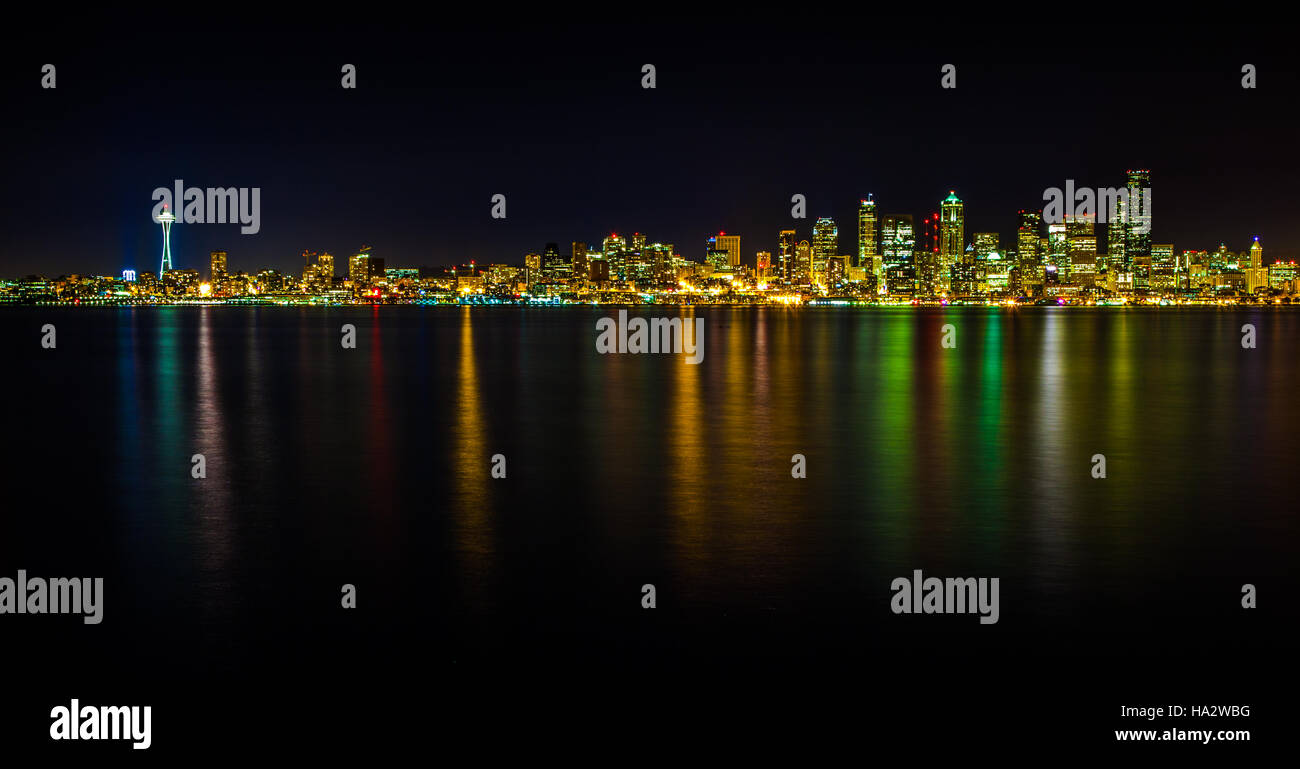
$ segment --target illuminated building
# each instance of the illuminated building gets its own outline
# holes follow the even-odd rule
[[[916,295],[924,297],[939,297],[949,290],[941,274],[943,270],[940,253],[941,243],[940,215],[936,212],[922,218],[920,225],[917,229],[913,258]]]
[[[1071,275],[1068,241],[1065,222],[1048,223],[1046,263],[1043,267],[1050,266],[1056,267],[1056,276],[1058,280],[1064,282]]]
[[[916,290],[916,273],[914,259],[915,239],[912,216],[908,215],[886,215],[881,218],[881,250],[882,268],[885,274],[885,292],[891,295],[912,296]]]
[[[1270,282],[1268,271],[1262,264],[1262,246],[1257,235],[1253,240],[1249,253],[1249,259],[1248,266],[1244,269],[1247,281],[1247,291],[1252,294],[1268,287]]]
[[[319,255],[317,261],[317,273],[319,281],[323,288],[328,289],[332,287],[335,273],[334,264],[334,257],[327,252]]]
[[[382,273],[382,261],[373,259],[370,253],[370,247],[364,246],[349,259],[349,265],[348,276],[354,287],[359,288],[366,286],[370,283],[372,275],[376,274],[375,262],[379,261],[381,268],[378,272]],[[332,256],[330,262],[330,274],[333,275]]]
[[[950,191],[950,195],[941,202],[940,213],[940,267],[939,284],[942,291],[950,290],[951,269],[964,259],[964,203],[955,195],[955,191]]]
[[[573,241],[571,255],[572,263],[572,274],[581,281],[588,279],[588,258],[587,245],[585,242]]]
[[[778,268],[783,279],[792,283],[796,282],[796,268],[795,261],[796,235],[795,230],[784,229],[778,233]]]
[[[227,252],[223,251],[212,251],[210,254],[210,283],[215,286],[219,286],[227,277]]]
[[[740,266],[741,260],[741,238],[737,235],[727,235],[721,231],[717,237],[710,240],[716,240],[715,248],[726,253],[728,257],[728,266],[734,269]]]
[[[826,263],[824,283],[825,287],[830,291],[838,291],[843,287],[846,281],[846,271],[845,264],[848,258],[843,256],[833,256],[827,258]]]
[[[1174,248],[1174,244],[1153,244],[1151,248],[1151,256],[1152,262],[1149,280],[1149,286],[1151,290],[1158,293],[1176,291],[1179,287]]]
[[[1000,250],[1000,236],[996,233],[974,233],[972,237],[972,242],[974,249],[974,259],[977,263],[987,261],[990,254]]]
[[[803,240],[796,246],[795,253],[796,274],[794,281],[795,285],[807,287],[812,285],[812,248],[808,240]]]
[[[543,262],[542,255],[537,253],[530,253],[525,255],[524,261],[526,273],[525,282],[530,285],[537,283],[543,282]]]
[[[865,268],[874,275],[878,275],[880,266],[878,239],[878,227],[876,205],[871,195],[866,200],[860,200],[858,212],[858,260],[856,266]]]
[[[603,257],[609,267],[610,279],[624,279],[626,254],[627,247],[625,239],[612,232],[603,242]]]
[[[1095,230],[1095,214],[1071,214],[1066,216],[1064,221],[1067,252],[1065,261],[1069,266],[1069,277],[1071,282],[1086,287],[1091,287],[1095,282],[1099,269],[1097,261],[1097,248]],[[1060,275],[1058,269],[1058,278],[1064,283],[1066,275]]]
[[[1278,261],[1268,266],[1268,278],[1270,288],[1289,294],[1297,293],[1297,281],[1300,277],[1300,266],[1295,261],[1283,262]]]
[[[814,281],[820,281],[824,279],[826,263],[827,259],[838,255],[838,230],[835,221],[828,217],[820,217],[813,226],[812,252],[812,271]]]
[[[1017,234],[1016,270],[1019,290],[1026,296],[1032,296],[1039,292],[1043,282],[1043,265],[1041,249],[1042,210],[1020,209],[1018,213],[1019,223]]]

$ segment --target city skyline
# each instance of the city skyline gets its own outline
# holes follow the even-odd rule
[[[1159,229],[1165,241],[1210,249],[1231,238],[1258,235],[1279,255],[1300,252],[1300,222],[1290,215],[1290,181],[1300,170],[1289,148],[1297,72],[1271,33],[1222,26],[1181,28],[1177,39],[1137,22],[1115,36],[1104,25],[1072,24],[1055,35],[990,18],[960,30],[939,28],[932,35],[882,34],[863,47],[851,29],[794,30],[776,46],[758,23],[729,25],[737,54],[715,55],[686,30],[656,23],[629,25],[608,42],[606,28],[555,24],[520,30],[470,22],[449,26],[434,48],[409,31],[308,23],[296,43],[220,21],[185,31],[190,46],[220,52],[226,39],[247,40],[238,57],[192,57],[183,68],[159,67],[152,51],[113,48],[107,41],[130,20],[114,18],[100,31],[50,37],[39,29],[4,52],[3,96],[22,121],[9,121],[3,150],[11,183],[0,202],[0,274],[101,273],[157,262],[156,233],[138,226],[151,190],[179,178],[200,186],[261,188],[263,228],[243,235],[236,224],[176,228],[178,261],[225,249],[240,263],[292,271],[303,248],[340,252],[371,243],[393,262],[417,266],[511,261],[552,241],[589,240],[634,228],[691,249],[707,233],[738,232],[747,239],[745,262],[774,245],[768,232],[788,218],[791,195],[807,197],[809,222],[830,216],[850,246],[858,199],[873,193],[881,213],[927,214],[950,188],[969,201],[968,230],[1010,234],[1017,210],[1042,206],[1042,191],[1074,178],[1081,185],[1108,186],[1125,167],[1158,169]],[[58,65],[58,88],[39,87],[41,63]],[[496,193],[508,197],[508,217],[492,220],[490,201]],[[1259,88],[1241,87],[1244,63],[1259,68]],[[340,67],[357,66],[357,88],[340,87]],[[369,31],[389,41],[381,50],[357,45]],[[657,66],[656,88],[640,87],[645,63]],[[941,67],[956,66],[956,88],[941,88]],[[1080,44],[1079,55],[1059,56],[1062,40]]]

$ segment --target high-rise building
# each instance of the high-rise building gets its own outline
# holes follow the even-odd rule
[[[1152,291],[1160,293],[1173,291],[1179,288],[1178,274],[1173,244],[1152,244],[1152,262],[1149,286]]]
[[[626,255],[627,247],[625,239],[612,232],[603,242],[603,251],[604,259],[608,263],[611,280],[615,279],[623,280],[626,270]]]
[[[977,263],[987,261],[991,254],[1000,250],[1000,238],[998,233],[973,233],[972,237],[972,241],[974,249],[974,258]]]
[[[911,296],[916,292],[916,272],[914,258],[914,252],[916,241],[912,217],[908,215],[885,215],[880,218],[881,243],[880,247],[884,280],[882,292],[892,295]]]
[[[367,285],[375,272],[369,247],[363,247],[357,253],[349,258],[348,267],[348,276],[354,287],[361,287]],[[331,276],[333,270],[331,258]]]
[[[1107,253],[1103,265],[1111,274],[1131,275],[1135,285],[1140,288],[1147,287],[1151,266],[1151,186],[1149,169],[1127,170],[1126,186],[1117,202],[1116,211],[1108,213],[1111,217],[1107,227]]]
[[[940,213],[931,213],[921,219],[915,230],[915,243],[913,255],[916,295],[927,298],[939,296],[947,291],[941,277],[942,272],[940,252],[941,244],[941,234]]]
[[[879,263],[878,227],[876,205],[871,194],[866,200],[860,200],[858,212],[858,260],[856,266],[866,268],[871,274],[877,274]]]
[[[826,260],[838,255],[838,230],[835,221],[828,217],[820,217],[813,226],[812,254],[812,263],[813,281],[824,281]]]
[[[1045,266],[1055,267],[1060,280],[1066,280],[1070,274],[1069,248],[1065,222],[1048,223],[1048,247],[1044,255],[1045,261]]]
[[[1043,283],[1043,263],[1040,251],[1041,244],[1042,214],[1041,210],[1022,209],[1018,212],[1019,224],[1017,235],[1017,259],[1016,266],[1019,289],[1025,296],[1032,296]]]
[[[1086,286],[1099,271],[1094,214],[1065,215],[1065,228],[1067,244],[1067,260],[1070,270],[1069,276]]]
[[[1259,241],[1259,237],[1255,236],[1249,251],[1249,260],[1245,269],[1248,292],[1252,294],[1269,286],[1269,278],[1268,271],[1262,264],[1262,246]]]
[[[572,275],[581,282],[587,278],[588,274],[588,259],[587,244],[584,242],[574,241],[572,244]]]
[[[955,195],[955,191],[950,191],[950,195],[941,202],[940,215],[940,270],[939,281],[941,290],[946,291],[950,289],[950,280],[952,268],[965,259],[964,244],[964,203]]]
[[[781,276],[785,281],[796,282],[796,268],[795,261],[796,231],[787,229],[779,231],[778,238],[778,268]]]
[[[806,287],[812,285],[812,276],[813,250],[809,241],[803,240],[795,247],[795,285]]]
[[[728,235],[724,232],[720,232],[715,238],[716,242],[715,248],[720,251],[725,251],[728,256],[728,264],[733,269],[738,268],[741,263],[741,238],[737,235]]]
[[[334,263],[334,257],[327,252],[318,255],[316,267],[318,282],[323,289],[332,289],[335,272]]]
[[[210,274],[209,278],[210,282],[214,287],[224,281],[228,275],[227,266],[227,252],[223,251],[212,251],[210,254]]]

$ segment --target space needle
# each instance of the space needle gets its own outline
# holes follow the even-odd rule
[[[172,269],[172,262],[170,250],[170,240],[169,236],[171,224],[177,219],[168,209],[167,204],[164,204],[162,213],[157,217],[157,221],[162,225],[163,231],[163,248],[159,276],[159,280],[163,279],[164,273],[168,270]]]

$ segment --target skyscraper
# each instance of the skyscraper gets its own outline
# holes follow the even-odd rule
[[[317,274],[321,286],[326,289],[332,288],[335,273],[334,262],[334,257],[327,252],[320,254],[317,259]]]
[[[871,194],[868,199],[860,200],[858,215],[858,260],[856,266],[866,268],[870,274],[877,274],[879,267],[878,227],[876,205]]]
[[[586,280],[588,273],[588,267],[587,244],[584,242],[574,241],[572,244],[572,274],[581,283]]]
[[[796,282],[796,268],[795,261],[796,231],[787,229],[779,231],[778,238],[778,267],[781,277],[790,282]]]
[[[828,217],[820,217],[813,226],[812,255],[812,269],[814,281],[824,280],[827,259],[838,255],[838,230],[835,221]]]
[[[940,272],[939,279],[941,290],[949,291],[952,268],[964,259],[964,203],[955,195],[955,191],[950,191],[950,195],[941,202],[940,219]]]
[[[1070,215],[1065,216],[1064,222],[1068,252],[1067,259],[1070,271],[1068,274],[1086,283],[1099,271],[1097,260],[1097,243],[1095,231],[1095,215],[1091,214]]]
[[[1033,296],[1043,283],[1042,256],[1039,252],[1041,243],[1042,211],[1022,209],[1018,212],[1019,224],[1017,235],[1017,260],[1016,267],[1019,284],[1018,288],[1025,296]]]
[[[224,281],[227,276],[227,252],[223,251],[212,251],[210,254],[210,273],[209,278],[210,282],[214,287]]]
[[[1151,194],[1150,171],[1145,169],[1127,170],[1126,194],[1118,199],[1118,216],[1114,216],[1108,224],[1108,237],[1106,266],[1110,271],[1125,274],[1132,273],[1135,286],[1144,288],[1148,285],[1151,263]]]
[[[916,241],[914,233],[913,222],[911,215],[886,215],[881,217],[881,249],[882,269],[884,273],[884,292],[893,295],[911,296],[916,291],[916,274],[913,253]]]
[[[625,272],[626,250],[626,241],[614,232],[603,240],[603,249],[604,259],[608,262],[611,279],[624,279]]]
[[[716,239],[716,249],[727,253],[729,266],[733,269],[737,268],[741,262],[741,251],[740,236],[736,235],[728,235],[724,232],[720,232]]]
[[[796,276],[794,281],[795,285],[806,287],[812,284],[812,247],[807,239],[799,242],[795,249]]]

